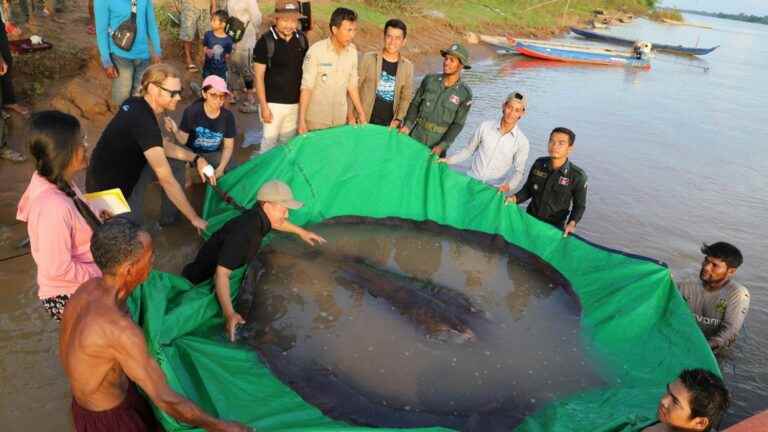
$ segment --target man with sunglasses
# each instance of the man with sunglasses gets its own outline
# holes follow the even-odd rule
[[[167,158],[188,161],[204,180],[209,164],[204,158],[185,148],[164,140],[157,117],[168,111],[173,111],[181,97],[181,83],[178,72],[171,66],[164,64],[156,64],[148,68],[142,77],[140,96],[128,98],[120,105],[116,114],[104,130],[92,153],[86,177],[86,190],[90,192],[119,188],[127,199],[131,209],[129,217],[138,223],[143,223],[144,193],[151,182],[157,180],[171,201],[198,230],[205,229],[208,223],[197,215],[179,183],[174,177]],[[215,176],[210,176],[210,181],[215,184]]]
[[[502,106],[502,116],[500,120],[492,120],[483,122],[475,132],[470,142],[466,147],[449,157],[439,159],[440,162],[452,165],[462,162],[471,156],[473,157],[468,175],[480,181],[497,188],[501,193],[506,193],[517,188],[523,177],[525,166],[529,152],[529,141],[518,126],[518,122],[524,115],[527,108],[527,98],[521,92],[513,92],[507,98]]]

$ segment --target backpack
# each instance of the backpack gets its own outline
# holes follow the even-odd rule
[[[277,37],[278,37],[271,27],[270,30],[264,34],[265,41],[266,45],[267,57],[267,68],[271,68],[271,60],[274,55]],[[308,49],[308,42],[306,36],[303,32],[296,30],[295,35],[299,42],[302,51],[306,52]]]
[[[243,37],[249,22],[243,23],[238,17],[231,16],[226,20],[225,27],[225,33],[233,39],[233,43],[237,43],[241,41]]]

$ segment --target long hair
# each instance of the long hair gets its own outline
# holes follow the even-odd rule
[[[34,115],[31,121],[30,132],[28,140],[29,149],[36,162],[35,167],[38,174],[53,184],[62,192],[72,199],[78,211],[92,229],[100,225],[100,221],[84,201],[80,199],[64,176],[66,170],[77,153],[82,141],[80,122],[74,116],[58,111],[42,111]]]

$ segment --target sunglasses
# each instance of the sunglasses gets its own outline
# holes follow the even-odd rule
[[[522,101],[524,98],[524,96],[520,93],[516,92],[512,94],[512,98]]]
[[[156,83],[152,83],[156,86],[169,94],[171,98],[173,98],[177,97],[181,98],[182,92],[182,90],[170,90]]]

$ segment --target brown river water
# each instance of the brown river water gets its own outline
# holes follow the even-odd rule
[[[481,121],[498,117],[502,96],[515,89],[529,95],[529,111],[520,126],[532,143],[528,165],[545,152],[548,132],[555,126],[568,126],[578,134],[572,159],[589,173],[590,194],[586,214],[577,232],[598,244],[656,258],[667,263],[675,275],[695,272],[701,260],[700,243],[727,240],[742,249],[746,261],[735,277],[752,291],[752,305],[744,328],[734,347],[719,362],[734,402],[724,424],[731,424],[765,408],[768,397],[768,347],[768,278],[759,270],[768,255],[763,222],[768,214],[768,150],[762,142],[768,131],[764,101],[768,91],[768,26],[692,16],[692,20],[713,26],[712,30],[657,25],[643,20],[609,30],[616,34],[684,45],[721,46],[716,52],[696,60],[658,54],[650,71],[559,65],[505,56],[478,63],[466,76],[476,99],[465,128],[455,146],[460,148]],[[15,247],[24,236],[24,227],[14,221],[16,203],[31,174],[31,163],[15,166],[0,161],[3,185],[0,189],[0,423],[6,431],[69,431],[69,393],[57,356],[57,325],[49,319],[37,302],[33,259]],[[155,233],[158,269],[176,272],[195,252],[198,242],[195,232],[185,223]],[[456,260],[443,250],[444,283],[487,284],[493,277],[486,275],[473,279],[459,273],[458,262],[484,269],[482,258],[469,256]],[[248,140],[258,140],[257,121],[240,116],[240,127]],[[413,242],[398,248],[418,261],[428,259]],[[95,143],[99,130],[89,130],[90,142]],[[532,305],[517,305],[522,313]]]

